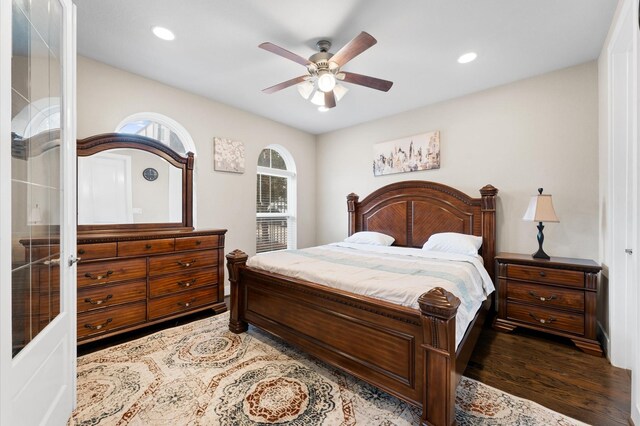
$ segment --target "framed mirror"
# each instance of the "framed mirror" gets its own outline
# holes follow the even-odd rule
[[[180,228],[193,228],[192,211],[193,187],[192,183],[194,157],[192,152],[182,155],[161,142],[144,136],[116,133],[109,133],[89,137],[78,141],[77,146],[78,165],[77,181],[78,231],[105,230],[122,230]]]

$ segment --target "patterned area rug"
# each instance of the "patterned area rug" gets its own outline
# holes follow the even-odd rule
[[[318,425],[420,425],[419,410],[363,382],[313,359],[253,327],[246,333],[236,335],[228,331],[228,313],[170,329],[78,358],[78,407],[69,421],[69,425],[221,425],[280,424],[305,426]],[[464,377],[458,389],[456,418],[459,425],[577,425],[583,424],[527,400],[521,399]]]

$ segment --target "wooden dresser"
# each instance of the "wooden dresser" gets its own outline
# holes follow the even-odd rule
[[[499,253],[496,257],[498,297],[498,315],[494,323],[494,328],[505,331],[512,331],[516,326],[525,327],[566,337],[572,340],[576,346],[586,353],[602,356],[602,349],[596,337],[596,305],[598,285],[598,277],[601,267],[592,260],[554,257],[549,260],[534,259],[531,255],[508,253]]]
[[[80,261],[77,268],[77,329],[78,343],[82,344],[202,310],[212,309],[218,313],[226,311],[224,300],[224,239],[226,230],[194,231],[190,230],[143,230],[106,233],[94,232],[79,233],[77,251]]]

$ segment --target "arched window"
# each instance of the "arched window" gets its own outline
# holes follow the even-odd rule
[[[277,145],[270,145],[261,151],[258,161],[257,172],[256,232],[256,252],[259,253],[271,251],[296,248],[296,179],[295,164],[290,154],[283,148]]]
[[[183,155],[191,151],[196,157],[197,155],[195,144],[190,135],[184,127],[174,120],[161,114],[150,112],[140,112],[132,115],[124,119],[116,128],[116,132],[133,134],[150,137],[162,142],[175,151]],[[182,217],[181,207],[182,203],[181,194],[182,177],[176,168],[174,175],[169,178],[169,191],[170,197],[176,197],[170,201],[170,206],[174,210],[170,212],[171,217]],[[196,174],[197,160],[194,164],[193,185],[193,226],[196,227],[197,221],[197,190]]]
[[[196,149],[193,140],[184,127],[174,120],[161,114],[150,112],[143,112],[134,114],[124,119],[116,128],[116,132],[134,134],[150,137],[166,144],[175,151],[184,155],[188,152],[192,152],[196,155]]]

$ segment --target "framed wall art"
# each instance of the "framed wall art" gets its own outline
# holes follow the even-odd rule
[[[390,174],[436,169],[440,168],[440,131],[433,131],[412,136],[402,138],[386,142],[378,143],[373,146],[373,168],[374,176],[378,176]]]
[[[245,169],[245,148],[243,142],[226,138],[214,137],[214,170],[219,171],[239,173],[244,173]]]

